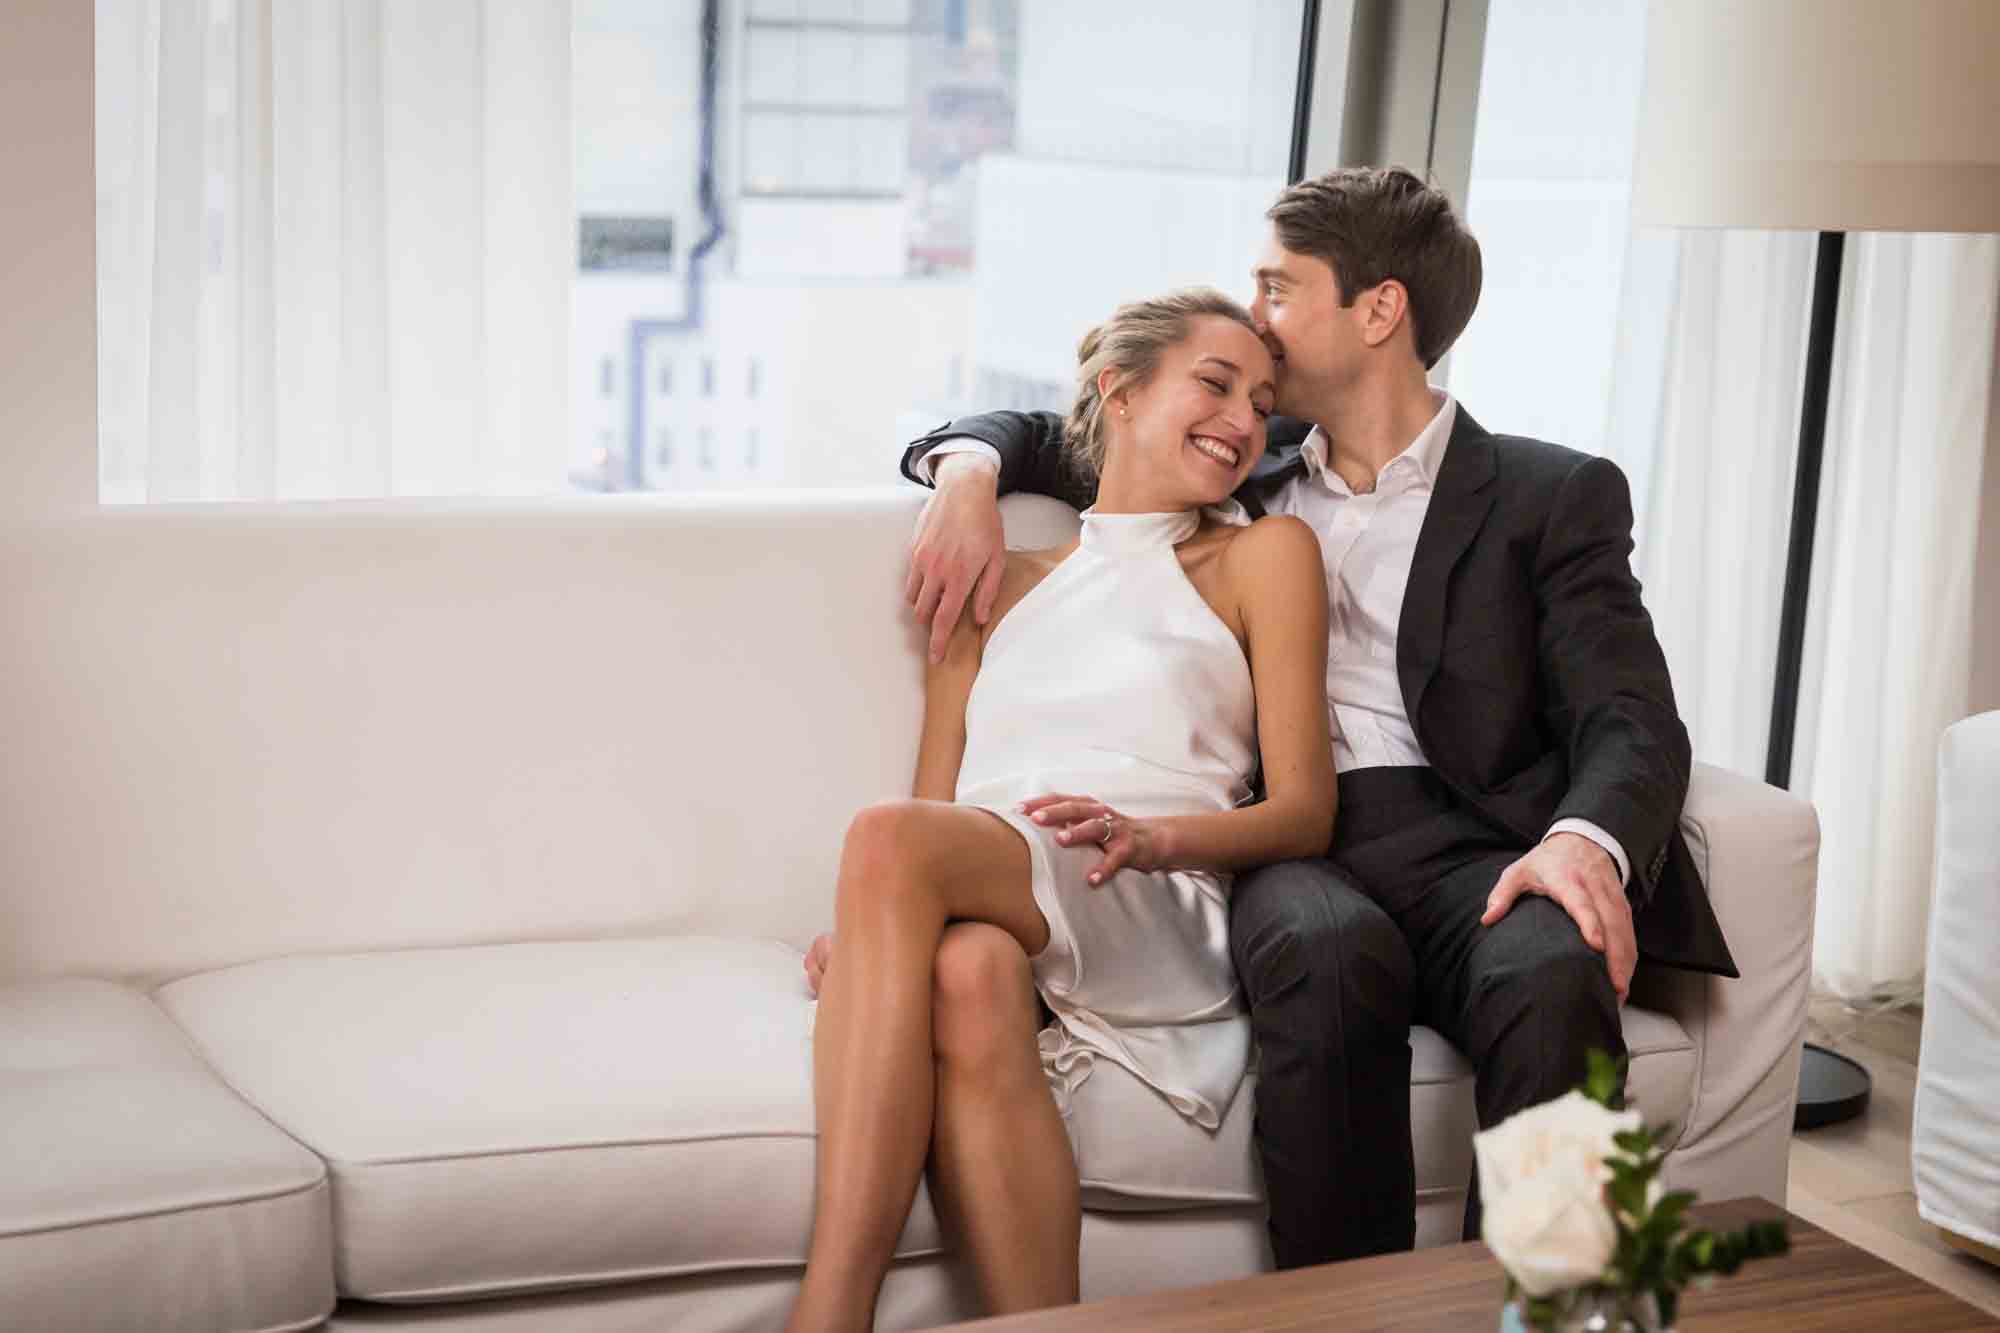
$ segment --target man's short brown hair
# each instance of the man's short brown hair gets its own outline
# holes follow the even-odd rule
[[[1479,245],[1456,215],[1446,194],[1402,168],[1345,168],[1288,187],[1267,212],[1284,249],[1318,258],[1331,266],[1339,286],[1342,306],[1351,305],[1360,292],[1393,277],[1406,288],[1415,349],[1426,368],[1434,366],[1461,334],[1476,307],[1483,277]]]

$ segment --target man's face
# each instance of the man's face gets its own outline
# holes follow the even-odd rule
[[[1338,284],[1331,266],[1320,259],[1287,250],[1280,243],[1274,227],[1269,227],[1254,269],[1256,290],[1249,309],[1276,363],[1276,408],[1281,414],[1314,420],[1329,393],[1338,391],[1353,375],[1360,346],[1354,308],[1342,308]]]

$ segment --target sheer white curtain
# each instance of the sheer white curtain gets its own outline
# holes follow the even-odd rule
[[[314,0],[97,0],[101,495],[110,501],[538,492],[562,490],[567,424],[568,301],[575,251],[570,172],[570,24],[568,0]]]
[[[1816,805],[1823,828],[1814,968],[1819,985],[1847,998],[1911,993],[1923,966],[1928,911],[1936,744],[1943,728],[1967,711],[1978,510],[2000,284],[2000,237],[1853,235],[1847,246],[1792,786]],[[1761,775],[1768,728],[1814,245],[1810,233],[1686,233],[1645,242],[1672,251],[1664,342],[1627,347],[1616,378],[1636,398],[1659,403],[1651,452],[1639,566],[1698,757]]]

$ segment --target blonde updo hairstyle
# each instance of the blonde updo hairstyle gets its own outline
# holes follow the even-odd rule
[[[1105,457],[1104,398],[1098,383],[1106,369],[1114,372],[1113,392],[1144,387],[1157,370],[1164,352],[1189,336],[1195,319],[1206,316],[1227,318],[1256,333],[1253,319],[1241,305],[1211,287],[1189,287],[1148,300],[1120,305],[1106,321],[1086,332],[1078,347],[1077,395],[1065,422],[1064,447],[1069,464],[1082,476],[1093,481],[1101,475]]]

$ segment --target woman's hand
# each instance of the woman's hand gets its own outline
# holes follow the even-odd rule
[[[834,937],[829,933],[822,933],[813,940],[804,956],[803,963],[807,984],[815,998],[819,995],[826,970],[830,962]]]
[[[1161,823],[1124,817],[1107,805],[1089,796],[1051,793],[1022,802],[1019,809],[1038,824],[1055,826],[1057,842],[1069,846],[1098,843],[1106,854],[1087,876],[1089,884],[1100,885],[1120,868],[1152,871],[1170,868],[1167,832]]]

